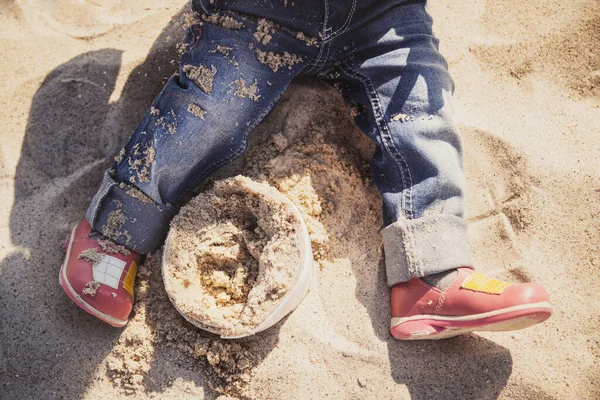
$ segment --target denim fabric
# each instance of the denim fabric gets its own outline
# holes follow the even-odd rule
[[[202,0],[193,2],[194,10],[214,17],[226,15],[241,23],[234,28],[225,28],[214,18],[190,28],[186,38],[187,49],[181,58],[179,72],[171,78],[145,115],[126,146],[123,159],[108,172],[86,215],[89,222],[98,230],[109,233],[119,243],[144,254],[160,246],[181,198],[217,168],[239,156],[246,149],[248,133],[265,117],[293,79],[301,74],[317,76],[336,84],[347,99],[360,106],[356,124],[376,143],[371,165],[374,181],[383,199],[384,228],[383,233],[388,285],[462,266],[472,266],[463,216],[464,205],[461,139],[452,119],[451,98],[453,83],[432,31],[432,21],[425,9],[425,1],[323,0],[284,1],[278,0]],[[258,60],[256,51],[295,55],[294,61],[285,66],[272,68]],[[260,42],[253,36],[260,18],[266,18],[280,25],[268,43]],[[194,68],[214,71],[213,85],[192,80]],[[236,93],[241,78],[247,88],[256,83],[256,95],[239,97]],[[310,46],[297,35],[298,31],[317,38],[318,46]],[[119,230],[106,229],[119,221]],[[228,49],[225,57],[217,48]]]

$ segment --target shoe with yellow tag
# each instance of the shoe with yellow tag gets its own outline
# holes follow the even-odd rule
[[[447,287],[442,289],[428,284],[422,279],[415,278],[392,287],[391,300],[392,317],[390,332],[395,338],[404,340],[441,339],[475,331],[506,331],[526,328],[544,321],[550,317],[552,313],[548,295],[543,287],[535,283],[509,283],[490,278],[469,268],[459,268],[453,273],[457,276]]]
[[[133,306],[134,296],[134,282],[137,268],[142,256],[105,238],[97,232],[92,229],[88,222],[84,219],[73,229],[65,246],[66,253],[65,260],[60,270],[59,281],[66,294],[81,308],[103,321],[115,327],[121,327],[126,324]]]

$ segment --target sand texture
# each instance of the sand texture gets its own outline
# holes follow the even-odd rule
[[[0,112],[1,124],[0,183],[3,195],[0,204],[0,399],[101,399],[126,397],[132,399],[242,398],[257,399],[600,399],[600,296],[600,138],[598,131],[600,119],[600,5],[594,0],[509,2],[492,0],[429,1],[429,10],[456,83],[455,112],[464,139],[469,240],[478,269],[497,279],[517,281],[535,280],[548,288],[555,314],[545,323],[524,331],[474,334],[437,342],[404,343],[393,340],[388,333],[390,311],[381,244],[381,199],[369,175],[372,142],[354,126],[351,112],[335,89],[308,78],[293,83],[269,117],[251,135],[247,155],[211,176],[214,181],[241,174],[275,187],[299,208],[307,224],[317,265],[308,297],[291,315],[267,331],[242,340],[225,341],[194,327],[176,312],[164,289],[160,267],[162,251],[151,254],[138,273],[134,313],[126,329],[115,329],[90,316],[71,302],[57,283],[64,242],[71,227],[81,219],[108,166],[177,65],[177,43],[183,41],[183,1],[97,2],[14,0],[0,4]],[[250,96],[251,81],[240,75],[239,93]],[[115,213],[113,234],[126,236]],[[201,118],[202,113],[192,106],[189,118]],[[144,164],[131,166],[144,179]],[[268,40],[271,27],[260,31],[261,40]],[[227,19],[214,22],[240,29]]]
[[[167,293],[179,312],[196,326],[224,336],[250,335],[271,313],[281,302],[292,286],[300,266],[299,232],[301,223],[284,196],[271,186],[257,182],[243,176],[236,177],[216,182],[212,188],[199,194],[183,207],[171,223],[163,276]]]

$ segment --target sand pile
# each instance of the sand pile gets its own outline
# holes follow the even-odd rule
[[[151,384],[150,374],[155,367],[154,363],[166,352],[170,360],[177,360],[178,365],[185,365],[195,376],[205,376],[209,387],[215,392],[225,395],[240,396],[245,392],[259,358],[256,350],[239,340],[221,340],[197,328],[186,321],[173,307],[164,288],[163,280],[160,273],[161,263],[160,254],[154,254],[139,268],[136,291],[137,300],[134,306],[135,315],[125,329],[106,360],[107,375],[115,388],[120,392],[130,395],[141,395]],[[171,362],[165,364],[167,369]]]
[[[236,341],[217,339],[186,322],[169,301],[170,284],[177,283],[180,299],[192,300],[184,294],[186,290],[200,293],[204,303],[194,310],[197,318],[212,321],[213,326],[243,329],[246,325],[234,323],[252,315],[244,313],[255,309],[248,299],[265,299],[263,310],[268,310],[282,295],[280,289],[289,283],[289,274],[272,274],[273,279],[259,282],[261,260],[268,265],[290,272],[276,261],[297,259],[297,242],[292,233],[297,223],[277,198],[283,195],[298,207],[309,231],[314,258],[321,270],[342,271],[347,267],[338,259],[341,255],[359,253],[374,258],[380,257],[379,239],[376,233],[380,217],[380,200],[373,190],[368,164],[372,146],[369,139],[354,132],[348,135],[352,123],[344,106],[338,97],[335,117],[324,112],[289,117],[287,107],[279,107],[272,117],[252,135],[253,144],[242,159],[218,172],[214,179],[235,175],[241,170],[251,178],[237,177],[216,181],[211,189],[203,190],[184,207],[172,222],[167,259],[173,263],[166,283],[161,276],[161,252],[150,255],[138,272],[135,314],[106,362],[114,384],[129,393],[141,393],[148,384],[147,379],[155,352],[166,344],[183,360],[201,360],[202,364],[191,364],[198,374],[207,375],[209,387],[218,393],[230,396],[261,397],[249,383],[261,361],[271,352],[282,324],[278,324],[262,334]],[[309,105],[317,94],[320,101],[331,101],[318,88],[312,88],[296,94],[298,101]],[[268,246],[277,244],[284,251],[271,260]],[[305,318],[300,309],[291,317]],[[255,296],[252,291],[273,296]],[[185,289],[185,280],[187,275],[190,284]]]
[[[212,189],[199,195],[189,202],[172,221],[165,258],[164,275],[166,289],[174,305],[190,322],[206,330],[226,336],[251,334],[270,314],[290,289],[300,265],[299,235],[301,222],[295,215],[291,206],[284,196],[275,189],[242,176],[217,182]]]

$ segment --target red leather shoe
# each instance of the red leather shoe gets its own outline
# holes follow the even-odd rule
[[[92,229],[88,222],[84,219],[73,229],[65,247],[66,251],[65,261],[60,270],[59,280],[62,287],[69,297],[81,308],[103,321],[115,327],[121,327],[126,324],[133,306],[134,296],[134,282],[138,264],[141,259],[140,255],[103,237]]]
[[[522,329],[544,321],[550,317],[552,313],[548,295],[543,287],[535,283],[512,284],[489,278],[469,268],[459,268],[457,278],[448,289],[443,291],[429,285],[417,278],[396,285],[392,288],[391,299],[392,318],[390,332],[395,338],[405,340],[432,339],[443,339],[474,331],[505,331]]]

